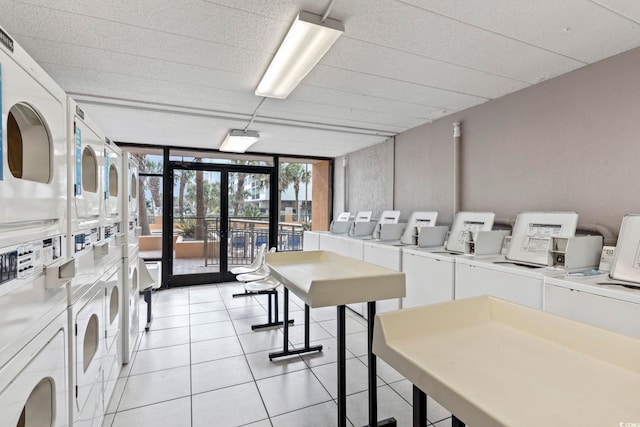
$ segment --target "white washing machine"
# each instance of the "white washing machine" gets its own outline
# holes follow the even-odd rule
[[[62,313],[56,317],[11,359],[0,368],[0,426],[26,426],[38,427],[45,426],[60,427],[69,425],[68,408],[68,366],[67,353],[68,333],[66,312]]]
[[[73,426],[87,426],[100,425],[104,413],[103,376],[103,362],[106,352],[106,342],[105,299],[106,289],[102,274],[104,266],[103,259],[109,248],[109,243],[105,242],[100,227],[74,233],[74,256],[76,268],[76,277],[67,285],[69,329],[75,333],[70,334],[69,350],[71,366],[70,373],[70,411]]]
[[[65,262],[64,253],[65,238],[62,234],[52,237],[0,248],[0,425],[46,426],[67,426],[69,421],[68,390],[67,318],[66,313],[67,302],[64,281],[59,276],[73,276],[73,262]]]
[[[122,340],[121,323],[123,278],[122,263],[120,258],[119,261],[106,270],[104,277],[105,303],[105,354],[103,364],[104,377],[103,382],[103,404],[106,409],[112,396],[117,382],[122,364]]]
[[[0,425],[43,426],[64,426],[69,424],[68,397],[67,328],[65,282],[74,275],[73,261],[67,259],[65,232],[67,166],[66,147],[66,95],[23,49],[0,28],[0,109],[3,115],[0,130],[0,408]]]
[[[482,295],[490,295],[538,309],[543,309],[544,277],[563,275],[567,270],[546,266],[550,257],[551,242],[553,237],[570,237],[574,235],[577,224],[578,216],[575,212],[523,212],[518,215],[514,226],[510,245],[506,256],[492,256],[457,259],[455,265],[455,300]]]
[[[129,253],[128,257],[124,259],[124,266],[123,270],[124,276],[124,289],[122,307],[122,326],[123,350],[123,363],[129,363],[133,354],[137,347],[140,337],[140,324],[139,295],[139,283],[138,253],[137,249]]]
[[[479,232],[492,230],[495,214],[491,212],[471,212],[461,211],[456,213],[446,245],[437,247],[403,247],[402,264],[402,270],[406,275],[406,296],[403,300],[402,308],[407,308],[454,300],[455,267],[456,259],[465,258],[473,258],[473,256],[464,254],[466,242],[476,240]],[[496,254],[501,249],[497,247]],[[426,229],[422,231],[430,231]]]
[[[137,161],[131,153],[123,152],[122,159],[122,170],[126,172],[126,178],[122,180],[122,207],[122,221],[124,229],[123,266],[124,283],[123,287],[121,325],[123,344],[122,348],[123,354],[122,359],[124,363],[129,363],[138,343],[140,336],[139,291],[139,256],[138,243],[142,228],[138,225],[139,193],[138,189],[139,183],[138,176],[139,166]]]

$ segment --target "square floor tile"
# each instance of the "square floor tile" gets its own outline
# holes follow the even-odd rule
[[[366,356],[368,353],[368,332],[365,331],[346,335],[346,348],[352,353],[357,356]]]
[[[190,310],[190,306],[188,304],[184,305],[179,305],[157,304],[154,306],[152,306],[152,314],[154,318],[157,318],[171,316],[184,315],[189,314]],[[145,308],[144,312],[146,313],[146,303],[139,308]]]
[[[236,332],[233,323],[230,321],[224,321],[222,322],[210,323],[191,326],[190,330],[191,338],[191,342],[201,341],[219,338],[235,336]]]
[[[257,381],[258,388],[263,399],[268,412],[271,417],[302,408],[331,400],[331,397],[318,380],[309,369],[286,374]]]
[[[181,328],[162,329],[158,330],[152,329],[142,335],[141,341],[139,346],[139,350],[146,350],[177,345],[184,344],[188,344],[190,341],[190,331],[188,327],[179,327]]]
[[[255,332],[251,328],[252,325],[257,324],[261,324],[266,322],[266,315],[262,313],[262,315],[255,317],[236,319],[232,320],[233,324],[238,335],[247,334],[252,334]]]
[[[150,326],[150,330],[156,330],[173,328],[189,326],[190,322],[189,315],[180,315],[178,316],[162,317],[156,318],[154,317]]]
[[[217,427],[238,426],[266,419],[267,413],[255,383],[253,382],[195,395],[192,396],[193,423],[193,427]]]
[[[377,375],[388,384],[397,382],[405,379],[404,376],[397,371],[380,358],[376,358],[377,363],[376,364]],[[368,362],[367,356],[360,356],[359,358],[366,366]],[[411,399],[409,402],[413,401]]]
[[[228,312],[225,309],[220,311],[214,311],[201,313],[191,314],[190,317],[190,324],[194,325],[219,322],[224,321],[229,321],[230,319]]]
[[[305,324],[300,324],[298,325],[293,325],[289,327],[289,340],[291,344],[298,345],[303,345],[305,338]],[[311,323],[309,326],[309,337],[310,341],[326,339],[332,336],[322,327],[317,323]]]
[[[353,317],[345,317],[345,330],[347,335],[367,331],[367,327]],[[321,326],[332,336],[337,337],[337,320],[330,320],[317,323]]]
[[[183,366],[188,366],[190,363],[190,347],[188,343],[183,345],[173,346],[141,351],[138,351],[135,361],[130,373],[130,376],[156,371]]]
[[[392,417],[396,419],[398,426],[412,426],[412,407],[394,391],[388,386],[384,386],[377,389],[378,414],[378,421]],[[351,395],[347,397],[347,416],[354,426],[362,426],[368,424],[368,391],[364,391],[359,393]]]
[[[106,409],[105,414],[110,414],[116,412],[122,396],[126,382],[127,378],[118,378],[117,382],[110,400],[108,404]]]
[[[222,301],[222,297],[220,293],[218,287],[214,288],[210,288],[202,290],[195,289],[191,289],[189,295],[189,301],[191,304],[200,303],[213,302],[218,301]]]
[[[323,307],[321,308],[311,308],[310,314],[313,319],[318,322],[337,319],[337,307]]]
[[[358,358],[346,359],[346,389],[347,395],[349,395],[363,391],[368,390],[368,369]],[[313,373],[317,376],[320,381],[334,399],[337,399],[337,362],[319,366],[312,368]],[[378,378],[378,385],[384,385],[384,382]]]
[[[337,404],[333,401],[327,402],[305,408],[274,417],[271,420],[274,427],[318,427],[316,426],[330,427],[337,426]],[[347,421],[347,426],[352,426],[351,422]]]
[[[239,335],[238,338],[242,346],[245,353],[252,353],[267,350],[275,350],[283,348],[283,341],[284,337],[279,329],[265,329],[256,331],[251,334],[247,334]]]
[[[308,353],[301,355],[306,364],[310,367],[318,366],[338,361],[337,360],[337,342],[335,338],[331,338],[315,341],[311,341],[310,345],[313,346],[318,345],[322,345],[323,347],[322,351]],[[346,359],[350,359],[355,357],[347,348],[346,353]],[[302,348],[304,345],[296,345],[295,348]]]
[[[235,297],[235,298],[230,295],[226,299],[223,295],[223,300],[227,309],[240,308],[261,305],[259,300],[255,298],[253,294],[249,296]]]
[[[253,317],[263,316],[264,318],[263,322],[266,322],[267,318],[267,312],[265,308],[260,305],[254,305],[252,306],[243,307],[237,308],[229,308],[228,311],[231,318],[232,319],[250,318]]]
[[[106,414],[103,420],[102,427],[111,427],[114,419],[115,418],[115,414]]]
[[[253,382],[253,376],[244,356],[237,356],[218,360],[195,364],[191,366],[192,388],[192,393],[195,394],[241,384],[248,382]]]
[[[256,380],[266,378],[300,370],[307,369],[307,365],[305,363],[300,357],[296,355],[284,358],[278,358],[271,361],[267,355],[271,352],[268,351],[247,354],[246,357],[252,372]]]
[[[191,363],[198,363],[236,356],[243,354],[243,350],[237,337],[228,337],[191,343]]]
[[[125,386],[118,410],[121,411],[161,402],[171,400],[190,395],[190,366],[181,367],[148,373],[129,377]]]
[[[451,417],[451,413],[448,411],[432,398],[427,395],[427,417],[430,422],[434,423]],[[403,380],[389,384],[389,386],[399,394],[410,404],[412,404],[413,398],[413,384],[404,378]]]
[[[184,291],[177,289],[171,289],[167,290],[156,291],[152,294],[155,298],[152,299],[154,304],[161,305],[185,305],[190,303],[189,295],[188,291],[184,290]]]
[[[125,411],[118,412],[115,417],[112,427],[148,426],[161,427],[191,426],[191,397],[185,397]]]
[[[190,314],[202,313],[211,311],[215,311],[226,310],[226,307],[223,301],[214,301],[212,302],[208,302],[192,304],[190,306]]]

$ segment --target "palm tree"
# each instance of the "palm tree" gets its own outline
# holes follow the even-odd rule
[[[180,220],[183,221],[184,219],[184,200],[185,190],[186,184],[192,180],[194,176],[194,171],[190,170],[181,170],[179,176],[179,188],[178,203]]]
[[[280,170],[280,187],[279,185],[280,194],[285,191],[290,184],[293,184],[295,199],[295,208],[299,223],[300,219],[299,198],[300,184],[306,184],[310,182],[311,174],[301,163],[288,163],[286,164],[282,164]]]

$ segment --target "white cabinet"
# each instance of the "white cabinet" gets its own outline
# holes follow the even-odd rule
[[[431,253],[420,253],[418,249],[403,249],[402,258],[402,270],[406,275],[406,296],[402,301],[402,308],[415,307],[420,306],[453,300],[454,292],[454,257],[444,257]]]
[[[532,274],[528,271],[520,271],[515,267],[510,268],[491,264],[467,260],[458,260],[455,264],[455,299],[460,299],[484,295],[489,295],[538,309],[542,309],[543,295],[543,284],[544,276],[540,274]]]
[[[402,271],[402,251],[400,246],[395,246],[378,242],[364,241],[363,253],[364,261],[396,271]],[[376,312],[382,312],[401,309],[401,298],[378,301],[376,305]],[[362,315],[367,319],[366,303],[363,303]]]
[[[561,286],[545,283],[545,311],[585,323],[637,338],[640,338],[640,304],[613,297],[596,294],[600,285],[592,284],[590,289],[585,285],[575,285],[567,281]]]
[[[308,231],[304,231],[303,238],[303,251],[311,251],[320,249],[320,235],[318,232]]]

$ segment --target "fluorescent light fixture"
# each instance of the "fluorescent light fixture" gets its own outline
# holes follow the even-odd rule
[[[321,59],[344,31],[344,26],[339,20],[327,19],[322,23],[322,17],[306,12],[300,12],[294,22],[264,75],[255,92],[257,96],[283,99],[287,97]]]
[[[242,153],[246,151],[249,147],[259,140],[260,136],[258,132],[254,131],[232,130],[227,135],[225,139],[219,148],[220,151]]]

